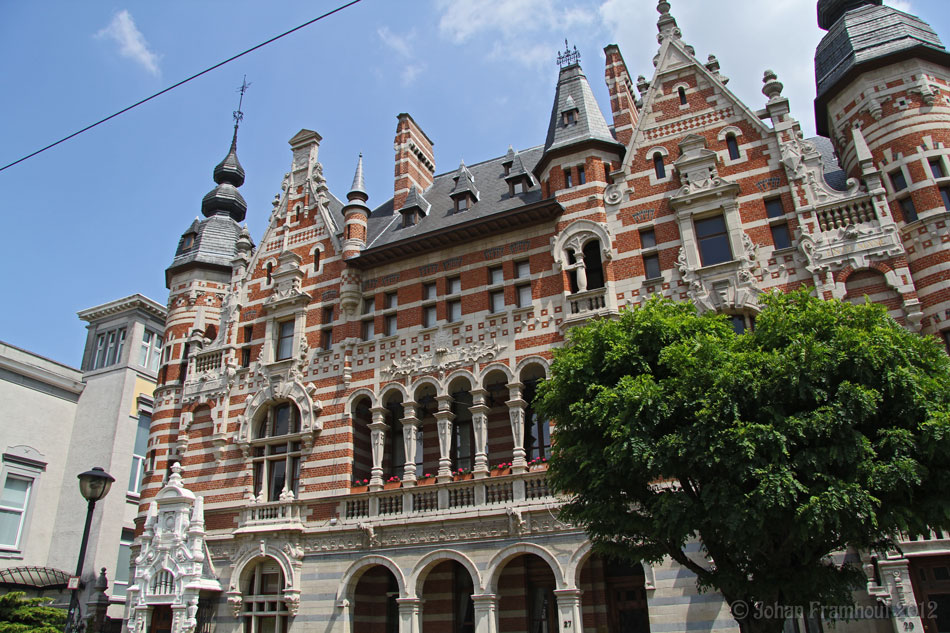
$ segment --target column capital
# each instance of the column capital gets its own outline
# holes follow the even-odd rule
[[[563,588],[552,590],[556,597],[561,598],[561,597],[579,600],[584,592],[577,588]]]
[[[498,598],[497,594],[473,594],[471,597],[473,601],[476,605],[481,604],[491,604],[497,602]]]

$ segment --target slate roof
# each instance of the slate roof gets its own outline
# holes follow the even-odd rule
[[[946,54],[946,50],[936,32],[925,22],[919,18],[887,6],[877,6],[872,4],[850,10],[832,26],[817,47],[815,58],[815,73],[818,100],[856,66],[870,63],[915,48],[928,51]]]
[[[833,145],[830,139],[822,136],[817,136],[806,139],[813,143],[821,155],[824,176],[826,183],[834,189],[843,192],[847,191],[847,174],[838,163]]]
[[[455,213],[455,204],[450,195],[454,188],[457,169],[434,176],[434,184],[422,193],[431,206],[426,216],[421,218],[414,226],[402,227],[400,214],[393,209],[393,199],[389,200],[373,209],[368,219],[367,249],[383,246],[409,238],[422,237],[429,233],[500,213],[542,200],[540,187],[533,179],[527,192],[510,196],[503,165],[507,157],[501,156],[490,160],[466,166],[479,192],[479,199],[467,210]],[[540,159],[543,147],[539,146],[519,152],[519,156],[528,170],[534,167]]]
[[[198,264],[215,266],[230,270],[232,260],[237,253],[236,244],[242,230],[241,225],[226,214],[217,214],[199,221],[196,219],[180,239],[173,262],[166,271],[166,283],[174,271],[186,266]],[[186,238],[190,235],[194,236],[192,244],[186,249]]]
[[[560,70],[547,136],[544,146],[545,153],[581,142],[594,139],[619,145],[612,135],[593,95],[587,80],[579,64],[572,64]],[[576,123],[564,125],[562,113],[573,109],[577,110]]]

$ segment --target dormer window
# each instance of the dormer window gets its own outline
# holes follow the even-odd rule
[[[530,187],[526,177],[509,181],[509,195],[513,196],[519,194],[526,193]]]
[[[182,250],[188,250],[194,246],[195,238],[195,233],[189,233],[183,237]]]
[[[507,161],[502,164],[503,168],[504,175],[507,176],[510,174],[512,165],[512,161]]]
[[[468,209],[470,205],[470,198],[466,195],[455,198],[455,211],[458,212],[464,211]]]
[[[407,228],[416,225],[416,215],[413,211],[409,211],[402,214],[402,227]]]
[[[565,127],[569,125],[574,125],[577,121],[577,110],[572,110],[563,113],[563,123]]]

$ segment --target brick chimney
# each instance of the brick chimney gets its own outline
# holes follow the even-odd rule
[[[627,68],[617,45],[611,44],[604,48],[606,60],[605,71],[605,80],[609,93],[615,136],[620,143],[628,145],[635,127],[638,121],[638,114],[632,89],[632,83]]]
[[[415,186],[420,193],[432,186],[435,166],[432,142],[408,113],[402,113],[397,116],[398,121],[394,145],[395,153],[394,210],[400,209],[407,198],[411,186]]]

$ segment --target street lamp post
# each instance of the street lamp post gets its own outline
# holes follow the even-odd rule
[[[75,577],[80,578],[82,573],[90,528],[96,502],[104,498],[108,493],[115,479],[100,467],[95,467],[90,470],[78,475],[80,491],[82,495],[88,502],[85,524],[82,536]],[[79,589],[78,584],[71,590],[71,598],[64,633],[77,633],[83,629],[80,615],[79,602]]]

